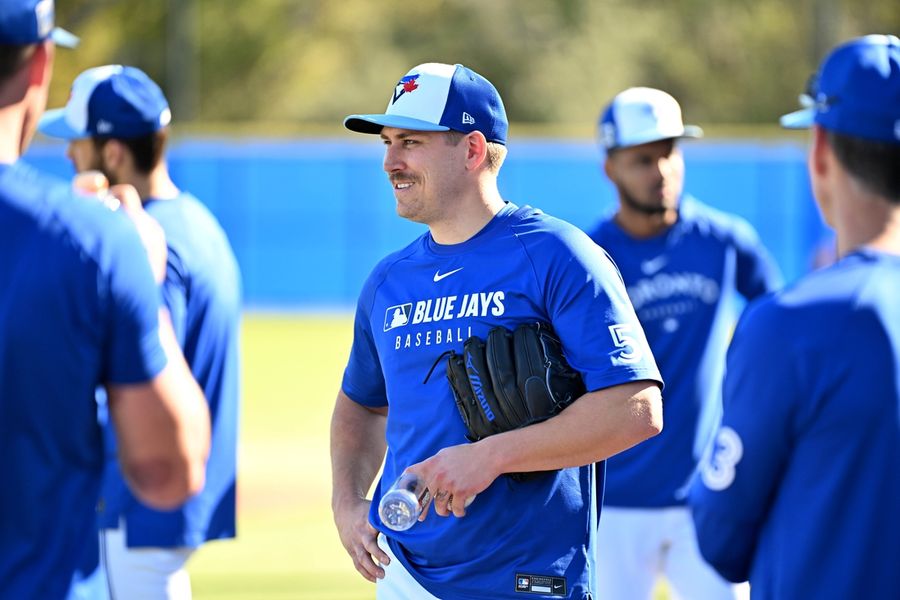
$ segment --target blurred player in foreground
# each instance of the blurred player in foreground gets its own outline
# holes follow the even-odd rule
[[[352,350],[335,406],[332,425],[333,507],[339,534],[359,573],[377,584],[377,598],[595,598],[593,572],[595,528],[594,463],[657,434],[661,427],[660,377],[620,278],[608,256],[575,227],[532,208],[505,202],[497,189],[497,175],[506,154],[508,124],[500,95],[489,81],[464,66],[427,63],[414,68],[394,87],[386,114],[352,115],[344,123],[351,130],[381,136],[384,164],[400,216],[429,226],[428,232],[378,264],[365,283],[358,302]],[[588,391],[560,414],[543,422],[469,443],[447,379],[435,376],[422,383],[430,369],[448,349],[460,352],[469,335],[483,338],[495,324],[508,328],[536,319],[553,324],[572,366],[582,374]],[[407,468],[425,481],[435,500],[425,519],[402,533],[386,528],[375,509],[383,492]],[[385,467],[371,505],[365,496],[385,457]],[[549,471],[522,482],[505,473]],[[462,500],[477,496],[468,508]]]
[[[785,127],[813,127],[808,166],[814,194],[826,222],[837,231],[838,262],[813,273],[778,294],[750,306],[741,319],[728,354],[723,420],[712,456],[703,468],[691,496],[700,547],[704,557],[730,581],[750,580],[753,599],[795,599],[896,598],[900,585],[900,308],[900,41],[896,36],[872,35],[849,41],[830,52],[804,98],[807,108],[781,118]]]
[[[145,505],[129,491],[115,457],[116,441],[112,428],[106,428],[109,459],[98,509],[100,524],[103,565],[107,575],[110,594],[115,598],[191,598],[190,578],[184,565],[196,547],[209,540],[235,537],[236,448],[239,401],[239,351],[240,287],[238,267],[229,243],[217,220],[196,198],[178,189],[169,176],[165,155],[171,112],[162,91],[145,73],[134,67],[110,65],[89,69],[76,78],[66,107],[46,112],[37,127],[44,134],[69,140],[68,154],[78,172],[98,170],[114,184],[125,183],[136,187],[146,212],[162,225],[168,248],[168,262],[163,294],[180,347],[209,404],[212,426],[212,440],[204,490],[176,510],[159,511]]]
[[[658,575],[665,575],[675,596],[692,600],[734,598],[733,588],[700,557],[687,501],[688,484],[721,414],[721,382],[726,349],[737,314],[738,296],[751,300],[781,286],[779,270],[750,225],[741,218],[712,209],[683,192],[685,168],[678,140],[703,135],[699,127],[683,124],[681,108],[675,98],[662,90],[640,87],[621,91],[603,111],[599,123],[599,144],[606,153],[605,172],[618,191],[619,207],[592,232],[590,237],[608,252],[616,262],[666,383],[663,433],[608,460],[604,506],[598,534],[598,589],[600,598],[645,600],[650,598]]]
[[[205,402],[184,361],[165,311],[160,309],[158,286],[165,271],[165,241],[159,226],[144,212],[133,187],[113,187],[124,208],[114,212],[96,199],[74,194],[69,184],[39,175],[19,161],[44,110],[52,69],[55,39],[70,43],[74,37],[53,29],[53,0],[4,0],[0,5],[0,269],[0,465],[5,478],[0,497],[0,595],[5,598],[65,598],[80,575],[78,568],[95,527],[95,511],[105,458],[94,395],[99,384],[107,388],[110,416],[120,440],[119,451],[124,473],[134,492],[145,502],[162,510],[175,507],[202,487],[209,440],[209,417]]]

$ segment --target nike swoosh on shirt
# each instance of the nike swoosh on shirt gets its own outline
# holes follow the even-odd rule
[[[642,261],[640,266],[642,272],[646,275],[652,275],[664,267],[668,262],[668,257],[665,255],[660,255],[654,258]]]
[[[438,282],[441,280],[462,270],[465,267],[461,267],[454,270],[441,274],[439,270],[435,273],[433,279],[434,282]]]

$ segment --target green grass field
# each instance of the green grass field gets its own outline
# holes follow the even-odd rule
[[[243,329],[243,405],[239,470],[239,539],[208,544],[199,550],[189,564],[196,600],[245,600],[268,599],[350,600],[374,598],[374,586],[357,574],[339,541],[330,511],[329,425],[331,412],[352,338],[352,316],[289,316],[246,314]],[[655,600],[665,600],[668,596],[660,589]]]

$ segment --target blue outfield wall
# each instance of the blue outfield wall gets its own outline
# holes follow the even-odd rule
[[[382,256],[407,244],[426,228],[396,217],[393,196],[381,167],[382,146],[374,137],[370,143],[329,139],[294,141],[181,140],[172,145],[168,158],[173,178],[179,186],[195,194],[217,215],[232,243],[243,272],[246,303],[252,307],[317,309],[352,307],[367,273]],[[805,164],[805,149],[795,143],[699,142],[683,144],[686,164],[686,190],[712,206],[744,216],[755,226],[790,281],[808,271],[815,246],[827,235],[810,194]],[[513,140],[499,180],[503,197],[518,204],[530,204],[587,230],[615,208],[615,192],[602,173],[598,150],[591,141]],[[62,144],[43,142],[32,145],[24,160],[38,167],[67,178],[73,174]]]

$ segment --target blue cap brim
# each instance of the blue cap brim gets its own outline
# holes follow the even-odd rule
[[[69,140],[79,139],[89,137],[87,133],[74,130],[68,123],[65,118],[64,109],[53,109],[45,112],[39,121],[38,126],[38,131],[47,136]]]
[[[56,26],[51,32],[49,37],[53,41],[55,45],[70,48],[76,48],[80,42],[79,38],[70,32]]]
[[[349,130],[361,133],[379,134],[383,127],[389,127],[419,131],[449,131],[449,127],[414,118],[396,115],[378,114],[364,114],[362,115],[351,115],[345,118],[344,125]]]
[[[811,107],[783,115],[780,119],[780,125],[785,128],[792,129],[805,129],[809,128],[813,125],[816,113],[816,109]]]

